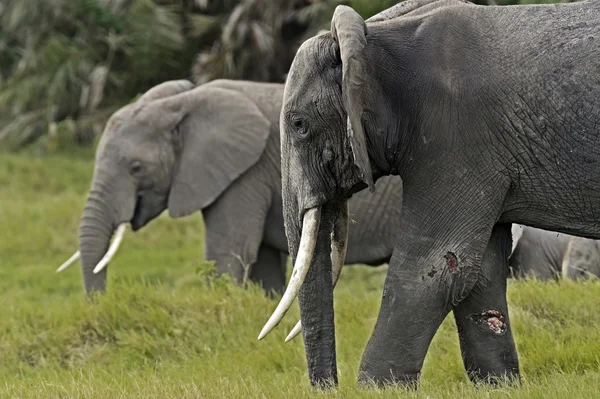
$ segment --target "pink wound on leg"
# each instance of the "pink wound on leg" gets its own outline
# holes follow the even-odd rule
[[[444,257],[448,266],[449,271],[452,273],[456,273],[458,269],[458,262],[457,258],[455,254],[451,252],[447,252],[447,253]]]

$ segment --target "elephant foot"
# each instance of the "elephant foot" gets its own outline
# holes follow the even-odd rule
[[[367,368],[360,370],[358,376],[358,385],[367,386],[372,386],[374,385],[379,388],[397,388],[399,387],[411,390],[417,390],[419,386],[420,372],[414,372],[410,373],[395,371],[389,369],[384,372],[381,370],[370,370]]]
[[[513,368],[498,370],[480,370],[482,369],[468,371],[468,376],[472,383],[476,385],[486,385],[494,387],[501,385],[515,386],[520,384],[521,379],[518,367]]]

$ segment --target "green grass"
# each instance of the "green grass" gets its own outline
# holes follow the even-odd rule
[[[264,297],[256,287],[242,289],[222,280],[208,288],[194,270],[201,264],[203,228],[200,214],[174,221],[163,215],[136,234],[127,233],[122,248],[110,266],[108,292],[94,303],[85,302],[78,266],[58,275],[53,270],[77,249],[77,227],[94,165],[84,158],[0,155],[0,398],[133,398],[342,397],[410,397],[453,398],[458,397],[577,398],[597,397],[600,384],[600,282],[573,283],[511,282],[509,295],[512,318],[524,381],[521,387],[475,388],[468,381],[462,366],[453,319],[447,318],[434,340],[425,363],[420,391],[410,393],[400,390],[383,391],[358,389],[355,382],[360,358],[377,316],[385,268],[352,267],[345,269],[336,293],[336,319],[340,389],[327,393],[316,393],[308,384],[301,339],[285,344],[284,338],[299,316],[296,306],[276,331],[260,342],[255,338],[277,303]]]

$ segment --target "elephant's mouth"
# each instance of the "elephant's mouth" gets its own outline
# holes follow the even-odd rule
[[[133,215],[130,221],[133,232],[142,228],[166,209],[167,197],[162,195],[150,195],[142,193],[138,193],[136,197],[136,202]]]
[[[365,183],[366,182],[360,181],[353,185],[347,193],[347,198],[349,198],[356,193],[363,190],[369,186]]]
[[[143,203],[143,195],[138,194],[136,198],[136,203],[133,216],[131,220],[131,225],[133,232],[138,230],[145,225],[148,221],[144,219],[143,212],[142,213],[143,207],[142,209]]]

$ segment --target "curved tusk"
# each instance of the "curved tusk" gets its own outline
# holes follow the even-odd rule
[[[126,227],[126,223],[121,223],[118,227],[115,234],[115,237],[108,250],[104,256],[96,266],[93,271],[94,275],[98,273],[106,267],[116,253],[120,245],[124,235]]]
[[[513,253],[519,241],[522,236],[524,227],[521,225],[515,224],[513,223],[511,227],[512,241],[512,245],[511,254]]]
[[[348,202],[344,201],[340,204],[340,208],[334,226],[332,234],[331,254],[332,270],[332,285],[335,288],[340,276],[345,260],[347,248],[348,228],[349,221]],[[301,321],[298,321],[297,323],[287,336],[284,342],[288,342],[296,337],[302,330]]]
[[[259,334],[258,339],[262,339],[277,326],[291,306],[294,300],[297,296],[310,267],[317,240],[317,236],[321,217],[321,206],[309,209],[305,214],[303,220],[302,233],[297,257],[290,281],[280,302],[275,310]]]
[[[299,320],[292,330],[290,332],[286,338],[285,337],[285,342],[288,342],[295,338],[295,337],[301,333],[302,329],[301,320]]]
[[[561,265],[561,274],[563,279],[568,279],[568,277],[569,261],[568,261],[574,238],[571,238],[568,243],[567,247],[564,252],[563,257],[563,259]]]
[[[76,261],[80,258],[80,251],[76,251],[71,257],[57,268],[56,273],[59,273],[63,271],[73,264]]]

